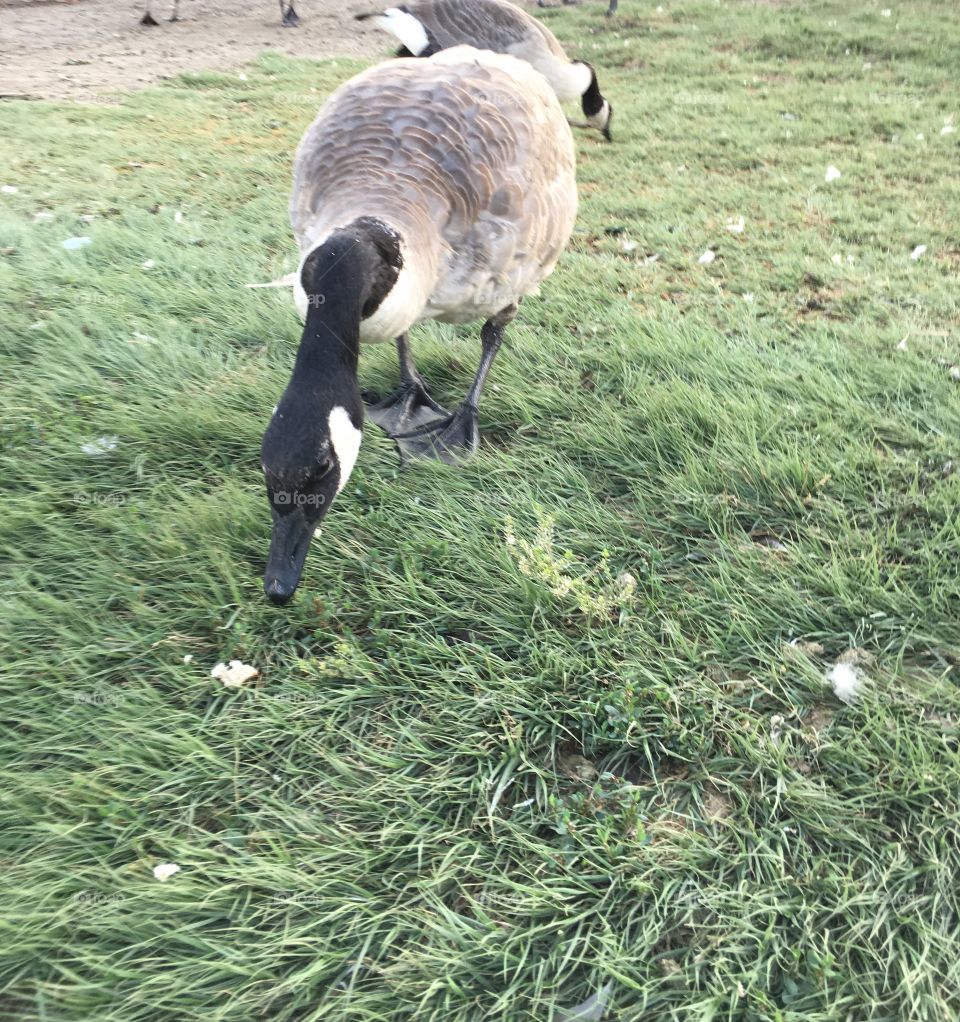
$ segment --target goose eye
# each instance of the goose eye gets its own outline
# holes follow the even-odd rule
[[[330,458],[323,458],[318,460],[318,464],[313,474],[313,479],[317,481],[321,480],[327,476],[334,468],[334,461]]]

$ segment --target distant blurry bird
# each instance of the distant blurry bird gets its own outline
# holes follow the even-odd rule
[[[279,4],[281,16],[281,23],[283,27],[297,27],[300,23],[300,19],[293,7],[292,0],[288,0],[287,7],[284,6],[284,0],[279,0]],[[157,27],[158,23],[152,15],[151,10],[152,0],[147,0],[145,11],[140,21],[140,25]],[[171,15],[168,21],[175,22],[179,20],[179,0],[173,0]]]
[[[617,13],[619,0],[609,0],[609,6],[606,12],[606,17],[612,17]],[[552,3],[547,0],[537,0],[537,6],[541,8],[549,8],[561,6],[559,3]],[[579,5],[582,0],[562,0],[562,5],[567,6]]]
[[[156,26],[159,24],[152,15],[151,10],[151,0],[147,0],[146,8],[140,22],[141,25],[150,26]],[[179,0],[174,0],[169,21],[174,22],[179,20]]]

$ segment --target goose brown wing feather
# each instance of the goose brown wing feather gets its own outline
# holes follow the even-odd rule
[[[332,95],[300,143],[295,164],[291,217],[302,252],[307,252],[332,231],[361,217],[377,217],[399,232],[406,245],[406,264],[420,302],[417,318],[472,319],[485,313],[484,296],[493,291],[504,307],[530,291],[550,272],[569,235],[576,210],[573,145],[569,127],[547,82],[524,63],[499,54],[459,46],[430,58],[391,60],[352,79]]]

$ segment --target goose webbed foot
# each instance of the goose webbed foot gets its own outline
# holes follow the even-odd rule
[[[150,10],[146,10],[140,20],[139,24],[146,26],[158,26],[159,23],[154,19]]]
[[[294,8],[292,3],[288,4],[284,10],[283,5],[283,0],[281,0],[281,4],[282,18],[281,23],[283,27],[298,27],[300,24],[300,18]]]
[[[390,432],[398,447],[403,461],[418,459],[435,459],[454,466],[475,452],[479,445],[479,433],[477,407],[487,375],[502,342],[505,328],[517,311],[517,305],[513,302],[485,322],[481,331],[482,357],[473,381],[462,404],[452,415],[435,404],[426,392],[422,380],[416,372],[405,334],[396,340],[401,364],[401,396],[405,390],[413,391],[420,403],[417,407],[425,412],[429,408],[434,409],[434,417],[417,428]]]
[[[365,404],[367,417],[392,437],[417,431],[422,428],[449,418],[449,412],[432,399],[421,382],[417,379],[403,383],[393,394],[382,400]],[[365,392],[364,401],[371,399],[375,396]]]
[[[438,460],[449,465],[458,465],[477,450],[479,445],[479,433],[477,407],[465,402],[456,412],[413,431],[393,436],[403,460],[428,459]]]

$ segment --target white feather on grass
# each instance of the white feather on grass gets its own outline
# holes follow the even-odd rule
[[[838,662],[825,674],[825,681],[832,686],[834,692],[839,699],[848,705],[854,703],[861,693],[863,686],[863,676],[861,671],[855,666],[849,663]]]
[[[215,665],[211,672],[211,677],[220,681],[225,687],[236,688],[241,687],[259,675],[259,671],[250,665],[245,664],[239,660],[231,660],[228,665],[221,662]]]

